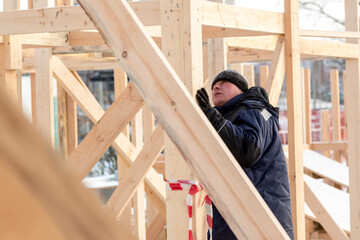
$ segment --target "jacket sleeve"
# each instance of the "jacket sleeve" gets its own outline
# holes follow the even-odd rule
[[[258,161],[265,148],[265,134],[264,123],[261,118],[259,111],[254,109],[240,111],[237,115],[233,123],[225,119],[215,108],[211,108],[206,114],[208,118],[225,143],[241,166],[247,168],[254,166]]]

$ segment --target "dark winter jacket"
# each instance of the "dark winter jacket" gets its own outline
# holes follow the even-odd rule
[[[288,234],[293,240],[293,228],[292,224],[290,200],[288,175],[286,163],[279,134],[278,109],[269,104],[267,93],[263,88],[257,87],[252,87],[244,93],[238,95],[220,107],[211,108],[206,114],[208,118],[254,185]],[[217,240],[222,239],[226,240],[237,239],[214,205],[213,212],[213,240]]]

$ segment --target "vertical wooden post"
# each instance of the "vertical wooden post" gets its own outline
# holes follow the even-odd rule
[[[211,39],[207,40],[208,46],[208,76],[209,80],[207,86],[206,84],[206,89],[210,94],[211,92],[211,85],[213,80],[219,72],[223,71],[223,70],[227,69],[227,46],[224,39],[218,39]],[[222,0],[209,0],[212,2],[224,3],[226,1]],[[210,100],[211,103],[212,101],[212,96],[213,95],[209,94]]]
[[[292,214],[294,229],[294,233],[295,239],[300,240],[305,239],[305,225],[304,202],[304,190],[303,167],[302,155],[303,145],[301,97],[301,87],[300,54],[299,31],[299,1],[285,0],[285,43],[286,65],[287,102],[288,130],[289,163],[289,172],[291,199]]]
[[[59,147],[59,151],[62,157],[62,158],[66,158],[69,156],[68,149],[68,143],[67,138],[68,140],[67,115],[67,95],[66,91],[62,88],[61,87],[59,83],[57,85],[57,103],[58,115],[57,113],[58,121],[58,129]]]
[[[35,74],[33,73],[30,74],[31,84],[31,106],[32,118],[32,122],[33,126],[36,126],[36,89],[35,78]]]
[[[18,77],[18,74],[20,74],[19,78],[21,79],[21,72],[16,70],[22,69],[22,46],[20,40],[17,36],[4,36],[4,43],[0,43],[0,87],[6,90],[7,93],[11,96],[11,100],[15,103],[19,105]],[[20,4],[19,0],[3,0],[3,10],[16,10],[20,8]]]
[[[53,92],[53,76],[51,68],[51,60],[52,52],[51,48],[42,48],[35,50],[35,67],[36,73],[35,77],[36,91],[36,120],[37,126],[40,131],[45,138],[54,146],[54,115]]]
[[[249,88],[255,86],[255,81],[254,70],[254,66],[252,65],[245,65],[244,68],[244,74],[243,74],[248,83]]]
[[[115,98],[119,96],[121,93],[126,87],[128,83],[127,76],[125,72],[121,69],[114,69],[114,88]],[[129,202],[128,206],[126,206],[121,215],[119,221],[119,225],[124,227],[124,229],[128,229],[130,235],[132,232],[133,227],[132,224],[132,215],[131,202]],[[121,177],[125,174],[128,168],[127,164],[125,163],[126,161],[122,158],[121,154],[117,153],[117,160],[118,180],[120,181]],[[130,138],[129,135],[129,127],[127,124],[127,126],[123,131],[124,135]]]
[[[52,48],[40,48],[35,50],[35,80],[36,102],[36,120],[37,126],[43,136],[54,146],[54,115],[53,92],[53,75],[51,66]],[[48,0],[33,0],[33,8],[41,8],[48,7],[50,3]]]
[[[348,102],[348,95],[347,97],[348,89],[348,84],[346,76],[346,71],[343,71],[343,84],[344,102],[344,131],[345,139],[348,139],[348,132],[347,134],[348,125],[347,121],[348,117],[348,110],[347,106]]]
[[[164,0],[160,0],[160,6],[162,25],[162,51],[172,65],[179,76],[183,81],[190,93],[194,96],[197,89],[203,87],[202,60],[201,11],[201,1],[191,0],[176,0],[172,1]],[[187,239],[189,226],[188,211],[186,205],[186,201],[188,190],[184,191],[167,191],[166,211],[167,213],[167,239]],[[190,171],[183,158],[177,148],[167,136],[165,139],[165,174],[167,179],[176,180],[195,180],[194,176]],[[205,239],[205,228],[204,221],[205,216],[201,216],[200,211],[200,206],[194,206],[195,214],[193,214],[193,231],[197,239]],[[194,202],[201,202],[196,199],[199,197],[195,194]]]
[[[232,63],[231,65],[230,63],[230,68],[238,72],[243,75],[244,73],[244,67],[242,63]]]
[[[267,65],[261,65],[260,68],[260,86],[264,88],[265,88],[266,84],[267,77],[269,73],[269,66]]]
[[[351,215],[350,218],[351,222],[350,233],[352,239],[360,239],[360,204],[359,206],[360,198],[360,149],[358,145],[360,141],[360,111],[359,107],[360,103],[360,94],[359,96],[360,88],[360,59],[347,59],[346,62],[347,90],[346,94],[348,103],[352,104],[347,104],[348,118],[348,156],[350,176],[350,211]],[[358,0],[345,0],[345,30],[359,32],[359,25]],[[347,42],[359,44],[358,39],[348,39]]]
[[[146,235],[145,212],[145,195],[144,182],[140,183],[136,192],[133,199],[134,213],[135,239],[146,239]],[[131,132],[132,142],[136,148],[141,149],[143,145],[142,111],[141,109],[135,116],[131,123]]]
[[[330,124],[329,119],[330,113],[329,115],[329,110],[324,110],[322,111],[321,112],[321,130],[322,142],[329,142],[330,140]],[[326,150],[322,152],[322,154],[328,157],[330,157],[330,151],[328,150]]]
[[[311,110],[311,76],[310,69],[303,69],[304,82],[305,98],[305,123],[306,141],[305,141],[308,145],[312,144],[312,124],[311,119],[312,115]]]
[[[78,145],[78,132],[77,111],[77,105],[73,98],[72,98],[68,93],[66,97],[67,111],[67,129],[68,153],[69,155],[73,153],[77,147]],[[76,71],[71,72],[77,79],[81,80],[80,76],[78,75]]]
[[[340,111],[340,103],[339,82],[339,74],[338,70],[331,70],[330,73],[331,92],[332,112],[332,131],[333,135],[332,141],[341,141],[341,132]],[[338,151],[334,150],[334,159],[338,161],[341,161],[340,156],[340,151]]]

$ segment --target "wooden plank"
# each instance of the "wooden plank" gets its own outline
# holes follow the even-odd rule
[[[360,39],[360,33],[355,31],[330,31],[312,30],[300,30],[300,36],[307,37],[317,37],[332,38],[336,38],[355,39]]]
[[[68,69],[72,71],[89,70],[102,70],[118,68],[120,67],[118,62],[117,62],[115,58],[111,57],[112,58],[101,58],[90,56],[59,56],[62,62],[66,65]],[[31,57],[24,57],[24,68],[29,69],[33,68],[34,64],[35,64],[35,59]]]
[[[161,0],[160,4],[162,24],[162,44],[161,49],[176,72],[183,82],[190,95],[194,96],[197,90],[203,87],[202,48],[201,24],[200,20],[201,16],[201,1],[187,0],[184,1],[180,0],[173,1]],[[167,238],[176,240],[187,239],[189,235],[188,231],[189,227],[187,206],[185,201],[188,195],[188,190],[178,191],[167,190],[166,209],[167,215],[166,219],[167,225]],[[170,138],[166,136],[164,141],[165,145],[165,175],[167,179],[196,181],[195,177],[184,160],[184,156]],[[204,215],[200,216],[200,204],[194,204],[193,220],[192,227],[194,237],[198,239],[205,239],[205,230],[202,226],[206,217]],[[194,202],[198,203],[199,195],[198,193],[194,198]],[[220,65],[224,57],[218,61]]]
[[[69,158],[68,162],[71,166],[78,174],[83,179],[105,152],[113,141],[120,133],[136,112],[141,108],[144,103],[141,97],[133,84],[130,84],[114,102],[88,134],[78,147]]]
[[[67,6],[63,7],[54,7],[50,8],[25,10],[17,11],[8,11],[0,12],[0,22],[7,22],[8,24],[1,25],[0,30],[0,35],[7,35],[31,33],[56,32],[65,32],[83,30],[90,30],[95,28],[91,21],[79,6]],[[144,1],[139,2],[132,2],[130,4],[144,25],[151,26],[156,25],[160,25],[159,1]],[[35,7],[39,8],[39,6]]]
[[[237,6],[231,5],[226,4],[203,1],[202,4],[202,23],[204,26],[214,26],[218,27],[217,32],[221,29],[224,33],[224,28],[240,29],[244,30],[270,34],[284,34],[284,14],[272,12],[253,9],[249,9]],[[215,37],[222,37],[220,36],[212,36]],[[238,32],[236,36],[239,36]]]
[[[112,1],[80,0],[80,4],[92,18],[105,38],[107,43],[114,51],[126,72],[131,75],[134,82],[139,88],[140,92],[153,111],[159,121],[172,139],[177,145],[185,158],[204,186],[209,192],[210,196],[238,238],[263,239],[288,239],[288,236],[250,181],[212,127],[185,88],[180,79],[152,40],[145,34],[143,29],[136,17],[125,1]],[[244,194],[236,195],[237,191]],[[122,18],[128,24],[123,24]],[[190,115],[192,121],[187,121]],[[119,31],[112,31],[115,27]],[[143,58],[144,55],[152,57]]]
[[[6,58],[6,48],[5,44],[0,44],[0,88],[6,89],[6,91],[10,94],[11,98],[10,101],[12,101],[16,103],[18,102],[18,98],[17,77],[17,71],[7,69],[6,66],[7,59]]]
[[[303,152],[304,168],[309,170],[314,173],[320,176],[331,180],[345,187],[349,187],[349,168],[346,166],[341,164],[336,161],[314,151],[310,150],[306,150]]]
[[[78,81],[74,76],[57,57],[53,56],[53,70],[56,78],[67,92],[77,103],[87,115],[93,123],[97,123],[105,112],[90,91],[82,81]],[[151,197],[153,202],[155,202],[160,211],[163,216],[166,216],[164,208],[165,210],[165,183],[158,175],[156,171],[152,169],[146,177],[146,184],[147,194]],[[130,164],[134,161],[138,153],[138,151],[122,133],[114,141],[113,146],[118,153]]]
[[[73,153],[77,147],[78,145],[78,131],[77,110],[77,105],[73,98],[68,94],[67,95],[67,102],[66,100],[67,106],[67,122],[68,126],[67,127],[68,131],[67,135],[68,139],[68,151],[69,155]],[[78,72],[72,72],[75,77],[79,79],[80,79],[80,76],[76,73]]]
[[[307,204],[315,215],[316,216],[316,220],[321,223],[321,224],[333,240],[334,239],[339,239],[348,240],[349,238],[346,234],[340,227],[335,220],[326,209],[317,197],[315,193],[307,183],[308,182],[305,182],[304,187],[305,192],[305,196]]]
[[[260,86],[264,88],[265,88],[268,75],[269,75],[269,66],[267,65],[260,65]]]
[[[99,32],[94,30],[95,31],[73,31],[69,33],[69,45],[72,46],[77,46],[96,45],[104,45],[105,43]]]
[[[341,141],[341,132],[340,111],[340,102],[339,81],[339,74],[338,70],[331,70],[330,73],[331,98],[332,106],[332,132],[333,134],[332,141]],[[340,151],[334,151],[334,157],[337,161],[341,161]]]
[[[358,46],[354,44],[348,43],[336,42],[332,42],[323,40],[305,39],[300,39],[300,48],[301,58],[304,59],[312,57],[337,58],[357,58]],[[278,37],[277,35],[271,35],[269,36],[241,37],[228,38],[226,41],[229,49],[236,48],[244,48],[258,50],[270,51],[274,51],[275,49]]]
[[[208,54],[207,69],[208,67],[208,76],[209,80],[206,86],[205,85],[206,90],[210,93],[211,91],[211,85],[213,80],[219,72],[223,71],[223,70],[227,69],[227,47],[224,39],[208,39],[207,42],[208,46],[207,50]],[[212,102],[212,98],[211,94],[209,96],[210,98],[210,102]]]
[[[358,46],[354,44],[335,42],[317,40],[307,39],[301,39],[300,44],[300,50],[301,54],[313,56],[325,57],[340,58],[346,58],[344,59],[353,58],[358,58],[358,54],[354,53],[357,52],[359,47]]]
[[[340,141],[338,142],[314,142],[310,145],[310,149],[317,151],[329,150],[333,149],[334,150],[342,151],[346,151],[348,147],[348,142],[346,141]]]
[[[105,206],[116,216],[119,217],[126,206],[134,195],[138,187],[143,181],[147,173],[151,168],[155,160],[156,160],[162,149],[164,144],[164,132],[161,126],[158,126],[149,140],[145,144],[135,161],[121,179],[117,187],[108,201]]]
[[[249,88],[253,86],[255,86],[255,82],[254,69],[254,65],[245,65],[244,64],[243,69],[244,67],[243,74],[248,83]]]
[[[121,69],[118,68],[113,70],[114,78],[114,92],[116,99],[126,87],[128,85],[128,81],[126,73]],[[132,204],[131,202],[124,208],[123,212],[118,220],[119,224],[123,226],[130,231],[133,232],[133,225],[132,221],[133,217],[132,210]],[[117,165],[118,177],[118,181],[120,181],[122,177],[126,172],[127,171],[129,166],[123,156],[122,156],[120,152],[117,152]],[[124,136],[130,141],[129,125],[130,124],[127,124],[123,131]]]
[[[30,74],[31,88],[31,107],[32,119],[32,123],[35,127],[36,125],[36,91],[35,78],[35,74],[33,73]]]
[[[292,215],[295,239],[305,239],[305,226],[304,203],[304,185],[303,174],[302,149],[303,145],[302,112],[301,90],[300,50],[299,27],[299,4],[297,1],[285,0],[285,47],[287,99],[288,135],[289,161],[288,167],[289,171]]]
[[[67,133],[68,135],[67,120],[67,95],[66,91],[62,88],[60,84],[58,82],[57,87],[57,107],[58,127],[59,151],[59,154],[60,152],[62,158],[66,158],[69,156],[68,151],[68,138]]]
[[[132,200],[133,204],[134,216],[134,231],[136,239],[144,239],[146,236],[145,210],[145,205],[144,201],[145,199],[144,186],[144,182],[139,182],[134,190],[134,196]],[[143,141],[142,112],[141,108],[135,115],[131,121],[131,142],[134,144],[135,148],[141,150],[143,146]]]
[[[21,89],[20,84],[18,87],[18,74],[20,74],[16,70],[22,68],[22,49],[21,44],[17,36],[3,36],[3,42],[0,46],[0,87],[5,89],[8,93],[9,91],[12,101],[13,101],[21,106],[21,97],[19,93]],[[20,8],[20,2],[17,0],[4,0],[3,3],[3,10],[15,10]]]
[[[135,192],[133,200],[134,210],[134,217],[135,235],[135,239],[145,239],[146,237],[146,222],[145,207],[145,199],[144,182],[141,182],[137,188]]]
[[[4,46],[5,46],[4,50],[5,58],[6,58],[5,63],[5,68],[9,70],[14,70],[23,68],[22,67],[22,50],[21,39],[17,36],[4,36]]]
[[[285,40],[284,36],[279,36],[278,39],[273,57],[271,61],[270,69],[266,82],[265,88],[269,94],[269,101],[272,105],[276,106],[280,95],[285,75],[285,70],[286,66],[285,61]]]
[[[153,240],[157,239],[157,235],[158,236],[160,232],[164,230],[164,227],[166,223],[165,219],[160,215],[162,214],[158,214],[152,223],[147,229],[147,234],[146,236],[147,240]]]
[[[274,51],[276,47],[276,45],[278,41],[278,35],[270,35],[268,36],[245,37],[238,37],[226,38],[225,41],[229,48],[233,47],[240,48],[253,49],[270,51]]]
[[[306,140],[306,144],[312,144],[312,122],[311,117],[312,119],[311,108],[311,76],[310,69],[303,69],[304,83],[305,92],[304,90],[305,106],[305,130]]]
[[[305,174],[304,179],[306,183],[316,195],[316,196],[324,207],[335,221],[337,225],[347,233],[351,232],[350,231],[350,219],[349,198],[349,194],[326,184],[318,180],[312,178],[306,175]]]
[[[35,83],[36,87],[36,125],[41,133],[48,141],[50,143],[54,146],[54,114],[53,91],[53,85],[52,62],[52,53],[51,48],[45,48],[43,49],[36,49],[35,59],[36,65]]]
[[[95,196],[79,184],[78,180],[64,165],[57,155],[49,146],[48,142],[42,138],[16,108],[16,105],[10,103],[10,96],[0,88],[0,123],[2,130],[0,137],[0,188],[7,193],[1,197],[0,218],[0,230],[2,238],[7,239],[52,239],[56,240],[71,239],[89,239],[89,237],[97,239],[129,239],[125,232],[115,223],[100,206]],[[21,151],[18,146],[22,146]]]
[[[348,102],[348,94],[347,96],[348,90],[348,83],[346,75],[346,71],[343,71],[343,84],[344,102],[344,130],[345,134],[344,139],[348,139],[348,132],[347,134],[348,129],[348,125],[347,121],[348,117],[348,110],[347,106]]]
[[[360,102],[360,71],[359,67],[360,63],[359,59],[349,60],[346,60],[346,91],[344,95],[348,97],[346,99],[348,102],[347,107],[348,147],[348,163],[350,171],[350,201],[351,239],[360,239],[360,205],[358,204],[360,201],[360,149],[358,145],[360,138],[360,110],[357,106]],[[345,31],[352,31],[359,32],[359,24],[358,20],[359,16],[358,9],[358,1],[352,0],[345,0]],[[353,43],[359,46],[359,41],[348,39],[346,43]]]
[[[51,47],[64,47],[69,46],[69,38],[68,33],[38,33],[34,34],[23,34],[18,36],[24,48],[39,47],[46,47],[44,46]]]

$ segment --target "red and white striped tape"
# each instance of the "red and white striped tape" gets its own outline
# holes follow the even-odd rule
[[[189,240],[193,240],[192,227],[192,213],[193,199],[193,195],[202,190],[203,188],[200,183],[196,181],[178,180],[172,180],[166,179],[166,183],[167,190],[189,190],[189,193],[186,202],[188,210],[189,222]],[[213,217],[212,204],[210,199],[208,195],[206,195],[203,204],[205,203],[206,205],[207,217],[208,229],[210,236],[210,240],[212,239],[212,229]]]

